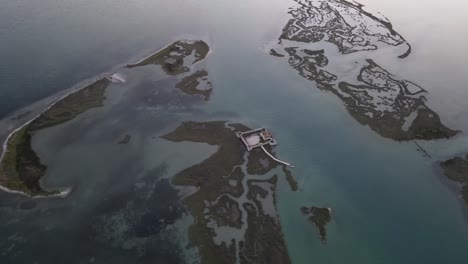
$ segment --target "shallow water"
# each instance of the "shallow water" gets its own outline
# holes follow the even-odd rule
[[[282,59],[268,55],[269,47],[275,42],[288,19],[286,12],[293,1],[171,1],[75,1],[0,1],[0,56],[4,61],[0,67],[0,116],[102,72],[116,70],[128,82],[111,84],[106,94],[108,98],[104,107],[88,111],[72,121],[40,132],[34,137],[33,146],[49,169],[43,183],[47,187],[73,187],[72,195],[63,199],[30,199],[0,192],[0,237],[7,238],[0,242],[0,259],[2,263],[62,262],[81,263],[118,263],[139,262],[174,263],[196,260],[196,249],[187,250],[187,226],[192,220],[180,203],[180,197],[189,190],[177,190],[167,184],[167,179],[182,169],[201,161],[215,151],[215,147],[194,143],[172,143],[158,138],[185,120],[231,120],[271,129],[279,143],[276,151],[279,157],[294,163],[293,173],[299,183],[300,191],[293,193],[283,181],[278,196],[278,209],[291,258],[296,263],[454,263],[467,259],[468,233],[467,209],[458,198],[458,191],[440,175],[434,163],[438,160],[467,150],[468,140],[465,132],[450,141],[421,142],[434,159],[423,158],[413,143],[399,143],[383,138],[354,121],[337,97],[317,90],[314,83],[304,79]],[[395,29],[413,45],[413,52],[406,60],[396,59],[391,49],[340,56],[333,45],[324,45],[333,69],[345,75],[358,70],[353,61],[370,57],[399,77],[416,82],[429,91],[428,104],[439,113],[444,123],[455,129],[468,130],[466,112],[468,108],[466,52],[464,48],[468,45],[467,19],[462,11],[466,5],[463,1],[400,1],[363,1],[371,12],[380,11],[393,23]],[[156,65],[129,70],[114,66],[137,60],[181,37],[205,39],[214,50],[200,67],[206,66],[215,91],[209,102],[183,95],[171,87],[177,79],[166,77]],[[332,207],[333,213],[326,245],[322,245],[314,227],[302,216],[299,207],[311,205]],[[116,144],[126,134],[132,135],[128,145]],[[165,219],[167,225],[157,225],[158,219]]]

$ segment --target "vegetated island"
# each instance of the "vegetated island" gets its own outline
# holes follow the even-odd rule
[[[379,43],[394,46],[406,45],[407,49],[406,52],[398,57],[403,58],[407,57],[411,52],[411,46],[399,33],[394,30],[392,25],[388,20],[376,16],[364,10],[363,5],[358,3],[344,0],[294,0],[300,6],[292,9],[288,12],[292,17],[285,26],[281,35],[278,41],[287,40],[308,43],[313,43],[325,41],[336,45],[342,54],[347,54],[360,51],[371,50],[378,50]]]
[[[75,92],[70,94],[52,105],[44,112],[30,122],[11,134],[4,146],[5,150],[0,165],[0,184],[10,190],[24,193],[31,196],[48,195],[56,195],[60,191],[52,191],[44,190],[40,185],[40,179],[45,173],[47,167],[41,163],[40,159],[32,148],[31,139],[34,133],[42,129],[61,124],[70,120],[89,109],[102,106],[105,99],[105,91],[111,82],[108,78],[103,78]]]
[[[47,167],[41,163],[40,159],[31,147],[31,139],[35,132],[45,128],[54,126],[68,121],[89,109],[102,106],[105,99],[105,91],[112,81],[112,75],[101,79],[66,96],[55,103],[37,117],[14,132],[9,136],[4,145],[4,151],[0,161],[0,185],[8,191],[23,193],[30,196],[46,196],[59,194],[59,191],[52,191],[44,190],[40,185],[39,181],[46,171]],[[136,64],[126,66],[129,68],[151,64],[161,64],[166,74],[175,75],[190,71],[193,64],[206,58],[209,51],[208,45],[202,41],[181,40],[175,42],[164,49]],[[181,89],[185,93],[191,95],[201,94],[207,101],[212,91],[211,83],[207,79],[207,72],[202,70],[182,79],[177,88]],[[130,140],[130,136],[126,135],[118,144],[127,144]],[[197,87],[203,83],[210,88],[203,91]],[[184,66],[184,60],[190,56],[193,61]]]
[[[369,125],[370,128],[382,136],[399,141],[405,141],[417,139],[428,140],[447,138],[453,137],[460,132],[451,129],[447,127],[442,123],[438,114],[427,106],[425,95],[427,93],[423,88],[412,82],[405,80],[401,80],[381,67],[371,60],[367,60],[367,64],[361,70],[357,78],[360,83],[356,84],[352,84],[345,82],[340,82],[337,89],[333,91],[344,103],[349,113],[359,122],[364,125]]]
[[[210,50],[209,46],[203,41],[199,40],[195,41],[189,40],[179,40],[138,63],[127,65],[126,68],[131,68],[149,65],[160,65],[167,75],[180,75],[191,71],[191,66],[200,61],[204,60],[208,54]],[[199,95],[203,97],[205,101],[209,100],[213,90],[211,82],[208,79],[208,72],[205,70],[199,70],[187,76],[185,76],[174,86],[186,94],[191,95]]]
[[[199,95],[203,96],[204,100],[207,101],[210,99],[211,94],[213,90],[211,82],[207,79],[208,74],[206,70],[201,70],[183,78],[180,82],[176,84],[176,88],[180,89],[185,93],[189,95]],[[203,89],[198,88],[203,84]]]
[[[168,46],[138,63],[125,66],[129,68],[151,65],[160,65],[165,72],[170,75],[177,75],[186,72],[190,70],[189,66],[194,64],[199,61],[203,60],[206,57],[210,50],[209,46],[203,41],[199,40],[195,41],[187,40],[180,40],[173,43]],[[193,61],[188,61],[190,56]]]
[[[285,175],[287,181],[292,191],[297,191],[299,189],[298,184],[294,177],[292,173],[287,167],[288,166],[283,165],[282,168]]]
[[[358,83],[354,84],[342,81],[340,82],[338,76],[322,69],[328,65],[328,59],[325,55],[323,50],[316,50],[300,49],[295,47],[285,49],[289,56],[289,64],[303,77],[316,83],[318,89],[331,92],[341,100],[352,117],[363,125],[367,125],[374,131],[384,137],[399,141],[405,141],[417,139],[428,140],[454,137],[459,132],[446,127],[441,121],[438,114],[427,106],[425,94],[427,93],[423,88],[412,82],[400,79],[384,69],[372,60],[366,60],[367,64],[362,67],[357,78]]]
[[[400,79],[384,69],[372,60],[368,59],[360,71],[355,84],[339,80],[338,76],[324,69],[328,64],[328,59],[325,55],[324,50],[312,50],[295,47],[289,47],[284,49],[289,56],[288,63],[303,77],[316,83],[318,89],[330,92],[337,96],[344,104],[351,116],[363,125],[367,125],[374,131],[384,137],[399,141],[407,141],[416,139],[429,140],[453,137],[460,132],[446,127],[441,121],[438,114],[427,106],[425,94],[428,93],[423,88],[412,82]]]
[[[193,244],[198,247],[203,263],[258,263],[291,263],[284,240],[276,209],[276,199],[277,175],[263,177],[278,165],[269,160],[264,152],[255,150],[247,153],[246,149],[235,135],[237,131],[243,132],[251,129],[241,124],[228,124],[224,121],[213,121],[211,122],[184,122],[173,131],[161,137],[176,142],[187,141],[205,143],[218,146],[218,150],[212,155],[200,163],[185,169],[175,175],[172,182],[176,185],[198,187],[196,191],[184,199],[184,203],[195,219],[189,230],[189,236]],[[252,177],[249,181],[244,177]]]
[[[426,103],[426,90],[412,82],[398,78],[370,59],[366,60],[357,77],[357,83],[350,83],[327,69],[329,62],[324,49],[312,50],[301,47],[301,43],[312,43],[327,42],[336,45],[342,54],[375,50],[381,45],[399,46],[404,44],[408,47],[407,51],[398,57],[405,58],[411,51],[411,47],[401,35],[393,29],[392,24],[384,18],[378,17],[364,10],[363,5],[342,0],[307,0],[303,1],[295,0],[299,6],[288,12],[292,17],[285,26],[278,42],[284,46],[289,64],[303,77],[316,83],[318,89],[331,92],[341,100],[352,117],[363,125],[367,125],[374,131],[384,137],[399,141],[407,141],[416,139],[429,140],[453,137],[460,132],[446,127],[441,121],[437,113],[428,107]],[[270,51],[273,56],[277,54]]]
[[[327,224],[331,221],[331,212],[330,208],[322,208],[313,206],[309,208],[310,207],[305,207],[301,207],[301,211],[303,215],[307,217],[309,221],[311,221],[315,226],[316,227],[322,242],[322,243],[326,244],[326,234],[327,236],[326,228]]]
[[[462,186],[461,194],[463,199],[466,204],[468,204],[468,154],[463,157],[455,157],[439,163],[445,174],[450,180],[454,181],[459,182]]]

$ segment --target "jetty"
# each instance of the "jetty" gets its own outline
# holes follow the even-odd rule
[[[431,159],[432,158],[430,154],[418,143],[415,140],[414,142],[417,147],[417,151],[423,152],[422,153],[423,157],[426,157]]]
[[[281,160],[275,157],[265,149],[264,145],[277,146],[277,141],[273,137],[271,133],[265,128],[259,128],[243,132],[236,132],[236,136],[241,139],[241,140],[246,147],[248,151],[250,151],[256,148],[260,148],[272,159],[277,162],[285,165],[289,167],[294,167],[293,165],[287,162]]]

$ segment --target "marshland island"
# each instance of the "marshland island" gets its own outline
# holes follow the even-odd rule
[[[271,55],[277,57],[285,57],[291,67],[295,69],[300,76],[315,83],[318,89],[332,93],[342,101],[350,115],[362,125],[366,125],[381,136],[398,141],[405,141],[417,139],[428,140],[447,138],[453,137],[460,132],[446,127],[440,119],[438,114],[427,106],[426,101],[427,91],[413,82],[399,78],[383,68],[375,61],[371,59],[356,62],[356,67],[360,67],[360,72],[356,75],[355,82],[351,82],[328,68],[329,60],[324,48],[320,48],[325,42],[335,45],[341,55],[333,59],[339,62],[346,59],[346,54],[376,50],[380,48],[393,47],[399,50],[404,49],[398,57],[402,59],[407,57],[411,52],[411,46],[399,33],[394,30],[391,22],[382,17],[376,16],[364,10],[362,5],[354,2],[343,0],[295,0],[297,7],[292,9],[288,12],[291,17],[283,29],[276,46],[269,51]],[[308,47],[319,47],[312,50]]]
[[[301,209],[302,214],[315,226],[319,235],[321,239],[322,243],[326,243],[327,236],[327,231],[326,227],[331,220],[331,209],[329,208],[322,208],[314,206],[309,207],[303,206]]]
[[[274,146],[276,142],[264,128],[261,132],[274,144],[248,149],[238,135],[251,129],[243,124],[221,121],[199,122],[187,121],[182,123],[173,131],[160,137],[175,144],[182,141],[196,142],[217,146],[217,151],[200,163],[182,170],[172,177],[172,183],[177,186],[195,187],[196,191],[184,198],[183,203],[195,220],[189,230],[189,237],[192,244],[198,248],[203,263],[291,263],[276,208],[276,194],[278,181],[288,182],[293,192],[299,188],[289,167],[279,162],[275,157]],[[57,194],[59,191],[44,189],[39,182],[46,173],[47,167],[33,149],[31,142],[37,131],[68,122],[86,111],[103,106],[106,100],[106,89],[112,89],[113,83],[121,81],[117,77],[109,76],[98,80],[60,99],[35,118],[12,133],[6,141],[4,153],[0,166],[0,184],[12,191],[21,192],[30,196],[44,196]],[[177,81],[172,88],[177,92],[170,96],[186,96],[198,98],[200,103],[208,101],[213,89],[206,70],[192,67],[196,63],[206,58],[209,51],[208,45],[201,41],[177,41],[138,63],[126,66],[130,69],[151,65],[159,66],[169,76],[178,76]],[[128,134],[120,134],[114,143],[122,145],[129,144],[132,136]]]
[[[32,148],[31,142],[32,138],[37,131],[64,123],[74,118],[80,114],[90,109],[102,106],[105,99],[105,91],[111,82],[108,78],[103,78],[67,96],[51,106],[43,113],[11,134],[6,143],[0,165],[0,184],[10,190],[22,192],[31,196],[59,194],[59,191],[49,191],[41,187],[40,180],[46,172],[47,166],[41,163],[40,159]]]
[[[232,124],[225,121],[213,121],[209,122],[185,122],[162,138],[175,142],[189,141],[203,143],[218,146],[218,150],[212,155],[200,163],[179,172],[173,178],[174,185],[196,187],[196,191],[183,200],[195,220],[189,231],[190,239],[199,249],[203,263],[265,263],[290,263],[288,252],[282,233],[281,227],[276,209],[276,191],[279,178],[283,174],[293,177],[288,168],[283,167],[283,171],[275,169],[281,165],[274,161],[259,148],[254,149],[249,152],[236,135],[236,132],[243,132],[251,130],[244,125],[236,123]],[[270,153],[273,148],[266,146]]]

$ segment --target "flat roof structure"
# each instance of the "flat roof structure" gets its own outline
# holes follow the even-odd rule
[[[289,163],[280,160],[276,158],[263,147],[266,145],[274,146],[277,145],[277,141],[273,138],[271,133],[265,128],[258,128],[243,132],[236,132],[236,136],[241,139],[241,140],[246,147],[248,151],[250,151],[256,148],[260,147],[269,157],[278,162],[290,167],[295,167]]]
[[[258,128],[256,129],[244,132],[238,132],[237,131],[236,136],[242,140],[248,151],[250,151],[255,148],[265,145],[273,145],[271,146],[277,145],[277,141],[273,139],[271,133],[265,128]]]
[[[257,135],[253,135],[249,137],[248,137],[245,139],[248,145],[251,146],[255,146],[260,144],[261,138]]]

